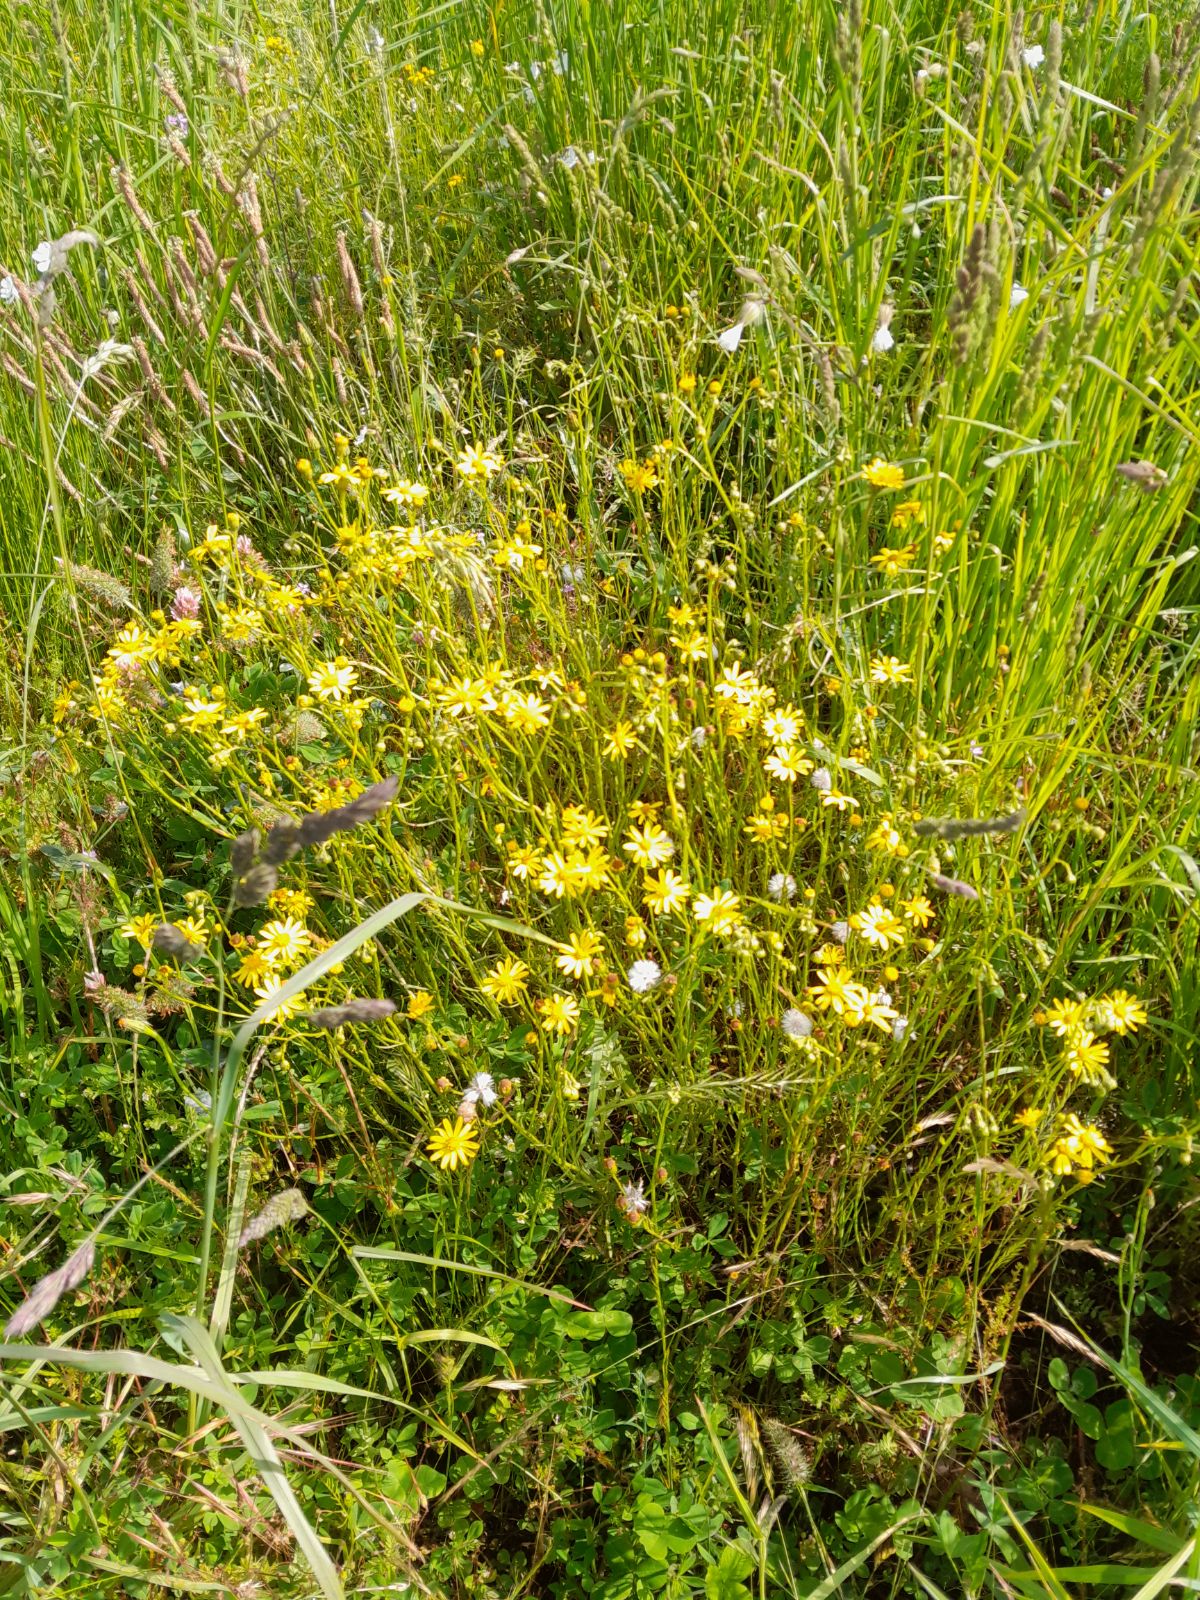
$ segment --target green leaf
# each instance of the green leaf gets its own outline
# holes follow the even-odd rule
[[[754,1570],[755,1562],[748,1553],[733,1545],[728,1545],[722,1552],[717,1562],[706,1570],[704,1584],[706,1600],[743,1600],[750,1593],[743,1580]]]
[[[616,1308],[607,1308],[600,1310],[575,1313],[564,1319],[563,1331],[568,1338],[584,1340],[598,1339],[609,1335],[621,1337],[632,1332],[633,1322],[630,1313]]]

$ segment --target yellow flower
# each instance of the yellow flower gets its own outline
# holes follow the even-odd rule
[[[807,991],[822,1012],[832,1011],[839,1015],[844,1015],[848,1008],[855,1009],[863,1005],[868,997],[868,991],[851,977],[850,973],[835,967],[823,967],[819,969],[817,984],[809,986]]]
[[[493,453],[471,444],[461,452],[456,462],[456,470],[469,483],[486,483],[496,473],[502,469],[503,461]]]
[[[911,666],[901,662],[894,656],[874,655],[870,662],[870,673],[871,681],[878,684],[906,684],[912,682]]]
[[[792,784],[801,776],[808,774],[813,770],[813,762],[805,757],[793,747],[781,745],[765,758],[762,766],[767,775],[780,781]]]
[[[627,458],[620,463],[619,470],[628,488],[635,494],[643,494],[658,486],[659,480],[655,464],[651,460],[643,464],[632,458]]]
[[[417,1021],[427,1015],[434,1007],[433,997],[424,989],[413,992],[410,996],[406,1008],[406,1016],[411,1020]]]
[[[1044,1012],[1045,1023],[1061,1038],[1082,1031],[1088,1009],[1086,1002],[1061,999],[1052,1003]]]
[[[750,815],[743,831],[759,843],[770,843],[781,837],[789,831],[791,824],[787,816],[764,807],[760,812]]]
[[[690,887],[681,875],[669,869],[665,869],[656,876],[647,874],[644,884],[644,902],[654,914],[666,914],[684,910],[691,892]]]
[[[905,942],[905,930],[902,922],[877,899],[863,911],[850,916],[848,920],[851,927],[870,943],[886,951],[893,944],[900,946]]]
[[[332,660],[325,662],[308,674],[307,682],[312,693],[322,700],[340,701],[347,696],[357,681],[357,672],[346,657],[339,655]]]
[[[514,539],[502,543],[492,553],[493,562],[498,567],[518,571],[522,571],[526,561],[533,563],[542,553],[543,547],[539,544]]]
[[[1015,1125],[1027,1131],[1035,1131],[1040,1123],[1044,1113],[1038,1107],[1027,1107],[1016,1113],[1013,1119]]]
[[[623,847],[625,852],[631,855],[637,865],[643,868],[660,866],[673,856],[675,847],[673,842],[663,829],[653,822],[647,822],[640,828],[632,826]]]
[[[254,992],[257,998],[265,1002],[273,999],[283,987],[285,981],[282,977],[271,973],[262,982],[254,986]],[[274,1007],[271,1014],[274,1020],[279,1021],[285,1020],[294,1015],[306,1003],[303,994],[298,994]]]
[[[866,1023],[873,1024],[885,1032],[891,1032],[891,1023],[899,1014],[885,999],[870,993],[862,986],[854,985],[851,993],[847,996],[845,1018],[847,1026],[856,1027]]]
[[[543,1031],[565,1035],[571,1033],[578,1024],[580,1012],[578,1003],[571,995],[554,995],[538,1001],[537,1008],[541,1014]]]
[[[1051,1169],[1058,1176],[1075,1176],[1082,1183],[1091,1182],[1096,1167],[1108,1164],[1113,1150],[1095,1124],[1083,1124],[1074,1113],[1067,1113],[1062,1117],[1058,1136],[1049,1152]]]
[[[428,1140],[426,1147],[430,1159],[443,1170],[455,1171],[460,1166],[467,1167],[479,1152],[479,1134],[476,1126],[466,1124],[460,1116],[452,1124],[449,1118],[444,1119]]]
[[[898,503],[893,510],[891,517],[891,526],[903,529],[912,524],[924,525],[926,518],[925,508],[920,500],[914,499]]]
[[[696,613],[691,604],[685,601],[668,606],[667,615],[672,624],[680,628],[689,626],[695,619]]]
[[[502,714],[515,731],[522,734],[532,734],[548,726],[550,719],[550,706],[535,693],[523,694],[511,691],[505,695],[501,705]]]
[[[143,946],[146,951],[150,949],[154,931],[160,924],[161,919],[151,914],[142,914],[131,918],[121,926],[119,932],[123,937],[134,940]]]
[[[382,498],[387,502],[418,506],[423,505],[429,496],[430,490],[419,482],[402,479],[396,484],[382,491]]]
[[[1094,1084],[1104,1084],[1109,1077],[1106,1069],[1109,1058],[1109,1046],[1104,1040],[1098,1040],[1091,1031],[1081,1030],[1069,1036],[1065,1059],[1069,1071],[1086,1082]]]
[[[902,856],[908,853],[899,832],[895,827],[889,814],[885,814],[866,839],[869,848],[891,855]]]
[[[1142,1004],[1125,990],[1119,989],[1097,1001],[1093,1009],[1096,1023],[1121,1036],[1134,1032],[1148,1021],[1148,1015]]]
[[[525,994],[530,969],[524,962],[514,957],[507,957],[488,971],[480,985],[481,990],[501,1004],[514,1004]]]
[[[889,463],[879,457],[875,457],[862,468],[862,477],[875,489],[897,490],[903,488],[905,483],[904,469],[897,464]]]
[[[603,888],[609,882],[609,867],[608,858],[604,850],[598,847],[593,847],[585,854],[577,851],[570,856],[566,864],[567,875],[572,893]]]
[[[590,810],[577,806],[563,808],[561,823],[564,838],[579,850],[601,845],[609,832],[608,825]]]
[[[840,813],[855,804],[852,796],[841,792],[832,787],[821,794],[821,801],[823,806],[837,809]]]
[[[925,895],[917,894],[901,902],[904,911],[905,919],[912,923],[915,927],[925,928],[933,918],[934,912],[932,905]]]
[[[214,726],[222,721],[225,715],[224,695],[222,690],[214,691],[214,698],[208,701],[198,689],[192,688],[185,691],[184,698],[184,711],[178,719],[180,726],[192,731],[198,731],[205,728]]]
[[[764,737],[776,747],[792,747],[797,744],[802,734],[804,723],[804,715],[793,706],[789,705],[771,711],[763,718],[761,726]]]
[[[631,914],[624,919],[625,942],[629,948],[636,949],[644,947],[648,940],[648,933],[645,925],[641,918],[635,914]]]
[[[578,979],[592,975],[603,948],[601,939],[594,932],[586,931],[570,935],[568,942],[560,947],[560,953],[556,958],[556,966],[566,975]]]
[[[491,698],[482,682],[473,682],[469,677],[452,678],[448,684],[438,686],[435,691],[439,705],[454,718],[468,714],[472,714],[481,709],[492,709],[495,703]],[[485,701],[491,702],[485,708]]]
[[[134,622],[121,630],[107,654],[118,668],[132,668],[153,658],[155,651],[154,638]]]
[[[678,383],[679,392],[684,395],[689,395],[695,392],[697,384],[697,380],[694,374],[684,373],[679,376]]]
[[[870,564],[880,570],[888,577],[894,577],[912,565],[917,555],[916,544],[909,543],[901,547],[882,546],[878,553],[870,558]]]
[[[603,754],[614,759],[624,760],[636,744],[637,736],[633,725],[626,721],[620,720],[608,732],[603,747]]]
[[[541,891],[558,899],[572,896],[575,890],[565,857],[559,852],[551,852],[542,857],[538,886]]]
[[[263,984],[271,977],[275,959],[257,948],[246,950],[234,975],[237,982],[246,987],[254,989]]]
[[[311,934],[291,916],[266,923],[259,931],[257,938],[257,948],[272,966],[278,965],[292,966],[301,960],[312,942]]]
[[[692,906],[694,919],[702,929],[720,936],[731,932],[743,921],[738,897],[730,891],[718,889],[711,894],[702,894],[695,897]]]
[[[538,866],[541,859],[539,853],[532,847],[521,847],[510,841],[507,846],[508,868],[513,876],[523,881],[528,879],[530,875]]]

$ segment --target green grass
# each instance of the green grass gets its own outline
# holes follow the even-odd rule
[[[1195,1140],[1200,989],[1197,846],[1197,67],[1182,9],[1041,11],[667,5],[88,6],[12,10],[0,95],[0,266],[21,288],[0,311],[0,820],[0,1302],[18,1330],[0,1351],[0,1594],[577,1596],[1095,1596],[1200,1583]],[[273,908],[235,885],[272,824],[334,807],[390,776],[398,793],[379,813],[277,862]],[[852,925],[844,958],[877,1022],[817,1008],[842,922],[911,908],[885,950]],[[466,1168],[440,1172],[426,1146],[480,1070],[499,1085]],[[570,805],[592,812],[609,865],[577,896],[547,889]],[[648,911],[634,834],[652,803],[690,892],[675,910]],[[271,969],[285,987],[256,998],[243,966],[268,918],[291,914],[309,935]],[[29,253],[75,228],[99,237],[74,249],[39,322]],[[393,1017],[329,1033],[304,1016],[358,996],[395,1000]],[[1045,1013],[1066,999],[1109,1050],[1084,1070]],[[1065,1115],[1101,1139],[1095,1174],[1053,1170]],[[193,916],[204,948],[150,957],[133,931]],[[162,614],[185,583],[199,612],[196,637],[171,636]],[[594,934],[601,951],[578,978],[555,964],[567,940]],[[357,680],[340,700],[305,681],[344,656]],[[736,895],[740,927],[713,931],[697,896]],[[1122,989],[1149,1017],[1124,1033],[1098,1003]],[[511,1004],[487,978],[502,958],[530,969]],[[424,506],[389,506],[380,491],[403,477],[429,487]],[[455,470],[468,445],[504,463],[485,483]],[[920,828],[920,821],[1013,817],[992,831]],[[795,783],[763,763],[780,742],[801,765]],[[663,980],[639,994],[625,971],[649,957]],[[540,1004],[558,994],[577,1003],[560,1034]],[[903,489],[870,485],[873,458],[897,465]],[[797,1042],[780,1025],[790,1008],[815,1025]],[[361,455],[379,480],[335,478]]]

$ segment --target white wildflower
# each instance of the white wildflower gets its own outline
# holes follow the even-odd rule
[[[782,902],[785,898],[790,901],[794,897],[796,890],[796,879],[791,875],[780,872],[772,875],[768,881],[767,890],[769,897],[778,902]]]
[[[817,769],[811,774],[810,781],[811,786],[820,793],[829,793],[832,788],[832,779],[829,770],[823,767]]]
[[[657,987],[662,978],[662,970],[658,963],[651,959],[640,959],[632,964],[627,973],[627,980],[632,991],[638,994],[647,993]]]
[[[630,1221],[634,1221],[649,1209],[649,1202],[645,1194],[643,1181],[635,1183],[626,1183],[622,1187],[618,1205]]]
[[[1035,70],[1042,65],[1045,59],[1045,51],[1039,43],[1022,50],[1022,60],[1031,70]]]
[[[44,274],[49,269],[53,255],[53,247],[49,241],[43,241],[33,250],[31,258],[34,269],[40,274]]]
[[[811,1036],[813,1029],[813,1022],[805,1013],[795,1008],[789,1008],[784,1012],[781,1022],[781,1029],[788,1038],[795,1040],[805,1039]]]
[[[0,303],[10,305],[18,301],[19,295],[14,279],[9,275],[5,275],[0,282]]]
[[[485,1107],[489,1107],[497,1101],[497,1095],[493,1076],[489,1072],[482,1071],[475,1074],[470,1080],[464,1095],[464,1100],[477,1101]]]
[[[893,1020],[892,1029],[892,1037],[895,1042],[900,1043],[905,1039],[909,1026],[909,1019],[904,1016],[899,1016]]]
[[[831,936],[837,943],[845,945],[849,937],[850,929],[848,922],[844,921],[839,921],[832,924],[830,931]]]
[[[1018,282],[1014,282],[1011,288],[1009,306],[1010,311],[1017,309],[1023,302],[1029,298],[1029,291]]]

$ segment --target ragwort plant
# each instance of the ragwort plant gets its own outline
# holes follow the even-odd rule
[[[1045,1293],[1050,1276],[1129,1359],[1151,1317],[1145,1197],[1184,1202],[1194,1127],[1195,903],[1193,468],[1194,61],[1105,11],[1080,27],[905,15],[653,14],[607,11],[306,20],[290,12],[253,35],[225,16],[111,30],[69,8],[36,63],[21,34],[11,170],[43,207],[49,239],[95,219],[99,267],[76,257],[49,303],[7,242],[6,370],[14,384],[9,586],[26,631],[7,692],[23,736],[19,864],[8,885],[17,1057],[14,1164],[47,1174],[107,1275],[87,1278],[90,1351],[61,1338],[5,1389],[33,1461],[53,1462],[61,1520],[18,1474],[20,1582],[132,1583],[151,1561],[205,1581],[289,1583],[280,1559],[296,1540],[326,1594],[343,1580],[451,1588],[831,1594],[852,1583],[974,1593],[1052,1581],[1027,1518],[1063,1558],[1107,1551],[1064,1514],[1075,1465],[1041,1408],[1017,1421],[1022,1376],[1075,1336]],[[70,1408],[111,1416],[112,1388],[61,1389],[63,1368],[186,1389],[186,1416],[121,1395],[120,1449],[60,1436]],[[1140,1474],[1103,1526],[1195,1568],[1177,1513],[1145,1517]],[[26,1334],[34,1260],[50,1234],[40,1219],[19,1243],[10,1301]],[[92,1262],[85,1243],[32,1307],[61,1321]],[[1050,1388],[1093,1439],[1087,1387],[1052,1370]],[[286,1422],[238,1399],[262,1385],[296,1396]],[[125,1539],[106,1508],[127,1495],[126,1448],[140,1465]],[[395,793],[380,819],[350,832],[327,820]],[[158,1201],[131,1195],[114,1236],[109,1201],[151,1171]],[[1178,1430],[1121,1376],[1129,1416]],[[55,116],[40,108],[46,58],[60,75]],[[1096,1285],[1119,1262],[1119,1317]],[[1162,1259],[1187,1283],[1184,1234]]]

